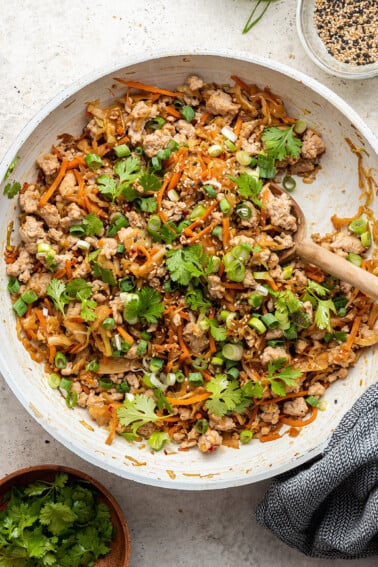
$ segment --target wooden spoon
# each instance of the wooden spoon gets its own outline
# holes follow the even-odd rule
[[[367,271],[362,269],[344,258],[336,254],[306,238],[306,225],[304,213],[298,204],[289,193],[275,183],[270,183],[269,187],[272,193],[277,196],[284,193],[289,196],[292,204],[293,213],[297,220],[298,229],[294,237],[295,245],[289,249],[283,251],[280,255],[280,263],[287,260],[295,254],[305,261],[319,267],[324,271],[350,284],[374,299],[378,299],[378,277]]]

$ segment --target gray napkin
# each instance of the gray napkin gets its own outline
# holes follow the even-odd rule
[[[258,522],[269,529],[285,543],[312,557],[342,559],[360,558],[378,554],[378,382],[369,388],[357,401],[349,412],[345,415],[333,434],[327,447],[319,459],[278,477],[273,481],[258,508],[256,513]]]

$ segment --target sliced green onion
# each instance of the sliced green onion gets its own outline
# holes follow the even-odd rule
[[[200,204],[199,204],[195,206],[189,215],[190,220],[194,220],[203,216],[203,215],[206,211],[206,207],[204,205]]]
[[[176,140],[172,139],[168,142],[167,147],[167,149],[171,152],[176,152],[180,147],[179,143]]]
[[[257,309],[261,306],[264,301],[264,295],[263,295],[260,293],[255,292],[250,295],[248,299],[248,303],[254,308]]]
[[[246,272],[246,268],[240,260],[235,259],[234,262],[227,267],[225,267],[226,274],[228,279],[234,282],[238,283],[243,281],[245,277]]]
[[[199,372],[189,372],[188,377],[188,382],[193,386],[199,386],[203,384],[204,383],[204,379],[201,373]]]
[[[90,243],[84,240],[79,239],[76,243],[77,248],[81,249],[82,250],[89,250],[91,246]]]
[[[312,406],[312,407],[316,407],[320,404],[319,403],[320,400],[314,396],[307,396],[309,397],[305,398],[306,403]]]
[[[95,359],[93,359],[89,362],[88,362],[85,368],[87,371],[96,372],[98,371],[99,367],[99,362]]]
[[[195,112],[193,108],[191,106],[187,105],[186,105],[180,109],[180,112],[184,119],[189,122],[192,122],[195,116]]]
[[[65,355],[61,352],[57,352],[55,355],[54,362],[55,367],[59,369],[63,369],[67,367],[67,359]]]
[[[176,373],[175,371],[176,381],[177,383],[181,383],[184,382],[186,377],[185,376],[183,372],[179,371],[177,371]]]
[[[152,170],[157,171],[161,170],[162,168],[161,162],[157,156],[153,156],[150,161],[150,166]]]
[[[108,330],[110,330],[114,329],[115,325],[115,321],[114,318],[109,317],[103,320],[102,327]]]
[[[362,258],[360,255],[353,253],[349,253],[346,259],[353,264],[357,266],[361,267],[362,263]]]
[[[211,185],[204,185],[202,188],[207,194],[209,197],[214,198],[217,196],[217,192],[215,188]]]
[[[66,378],[62,378],[60,382],[60,386],[59,387],[64,390],[67,391],[71,390],[72,385],[72,381]]]
[[[167,192],[167,196],[169,200],[173,202],[177,202],[180,198],[176,190],[172,189],[171,190]]]
[[[237,380],[240,374],[240,373],[239,369],[235,366],[229,368],[227,372],[227,373],[231,378]]]
[[[86,163],[89,169],[96,169],[102,166],[103,164],[101,157],[96,154],[91,153],[86,155],[85,160]]]
[[[116,250],[117,254],[121,254],[125,252],[125,246],[122,244],[118,244]]]
[[[14,294],[18,293],[19,289],[20,289],[21,285],[16,277],[12,276],[8,278],[8,281],[7,288],[10,293]]]
[[[169,436],[168,433],[163,432],[159,431],[154,431],[150,436],[147,442],[153,451],[159,451],[164,447],[165,443],[169,440]]]
[[[234,361],[238,361],[242,359],[243,353],[243,348],[241,345],[235,344],[226,343],[223,347],[222,350],[222,354],[226,359]]]
[[[153,232],[157,232],[160,230],[161,226],[161,221],[159,216],[157,215],[152,215],[148,220],[147,226],[148,230]]]
[[[134,153],[139,156],[142,156],[144,153],[143,147],[141,146],[136,146],[134,149]]]
[[[231,142],[231,141],[227,139],[224,143],[225,146],[229,152],[235,152],[237,148],[236,148],[235,144]]]
[[[298,336],[296,326],[292,324],[289,328],[284,330],[283,332],[286,339],[289,340],[296,340]]]
[[[221,264],[221,259],[217,256],[213,256],[211,257],[212,263],[212,268],[211,272],[214,273],[218,272]]]
[[[252,317],[248,322],[248,326],[249,326],[254,329],[260,334],[261,334],[265,333],[267,329],[261,320],[257,317]]]
[[[224,359],[219,356],[213,356],[211,360],[211,364],[215,365],[216,366],[222,366],[224,362]]]
[[[240,165],[245,166],[246,166],[250,165],[251,161],[251,155],[247,152],[243,150],[239,150],[235,155],[236,159]]]
[[[59,388],[61,380],[60,376],[58,374],[54,373],[52,374],[50,374],[48,378],[48,384],[52,389],[56,389]]]
[[[223,152],[223,149],[221,145],[218,144],[214,144],[208,148],[208,154],[212,157],[216,157],[220,156]]]
[[[152,357],[154,358],[151,358],[149,365],[151,372],[156,372],[161,371],[165,364],[165,360],[156,357]]]
[[[115,385],[117,391],[121,393],[128,393],[130,390],[130,386],[127,380]]]
[[[237,139],[237,135],[235,133],[230,127],[226,126],[224,126],[221,131],[222,135],[229,140],[234,143]]]
[[[99,386],[104,389],[111,389],[113,386],[113,382],[108,378],[104,378],[99,380]]]
[[[201,419],[197,421],[195,425],[195,428],[198,433],[202,434],[206,433],[207,430],[209,425],[207,420],[205,419]]]
[[[307,127],[307,123],[302,119],[298,119],[295,124],[294,126],[294,130],[297,134],[301,134],[304,133]]]
[[[249,430],[242,430],[240,433],[240,442],[243,444],[247,444],[252,440],[253,436],[253,432]]]
[[[146,123],[146,127],[151,129],[154,130],[159,130],[164,127],[165,122],[164,118],[160,117],[156,117],[151,119]]]
[[[173,106],[178,110],[180,110],[184,105],[184,104],[181,100],[177,99],[176,98],[173,102]]]
[[[348,229],[352,232],[356,234],[362,234],[367,231],[367,222],[365,218],[359,217],[351,222],[348,226]]]
[[[244,243],[243,243],[236,246],[231,249],[231,253],[234,258],[239,259],[244,261],[248,259],[250,256],[251,252],[251,248],[248,244]]]
[[[222,322],[225,322],[229,316],[230,314],[231,316],[232,312],[227,310],[222,310],[220,313],[219,317]]]
[[[305,329],[309,327],[311,322],[309,317],[305,312],[299,311],[297,311],[291,314],[291,320],[298,328],[302,328]]]
[[[158,151],[156,155],[157,158],[162,161],[166,161],[170,157],[172,152],[171,151],[169,148],[165,148]]]
[[[278,328],[280,323],[279,322],[277,318],[271,313],[265,313],[267,314],[261,316],[261,321],[265,324],[268,329],[274,329]]]
[[[129,292],[135,289],[136,286],[135,279],[131,276],[122,279],[118,281],[118,286],[121,292]]]
[[[215,226],[211,233],[212,235],[213,236],[221,240],[222,240],[222,232],[223,234],[222,227],[220,226]]]
[[[136,354],[140,355],[144,355],[146,353],[148,346],[148,342],[144,340],[141,340],[138,345],[136,352]]]
[[[66,402],[66,406],[71,409],[75,407],[77,404],[78,399],[78,395],[76,391],[74,391],[70,390],[67,394],[65,401]]]
[[[38,300],[38,296],[36,292],[33,290],[28,290],[21,295],[21,300],[23,300],[26,304],[30,304]]]
[[[283,179],[283,183],[282,183],[285,190],[289,191],[289,192],[294,190],[296,186],[296,182],[294,178],[290,176],[285,176]]]
[[[369,231],[365,231],[367,232],[362,233],[360,237],[361,243],[364,248],[368,248],[371,246],[372,242],[372,237],[370,232]]]
[[[123,144],[113,147],[114,152],[115,152],[117,157],[120,158],[122,158],[130,155],[131,153],[129,146],[126,144]]]
[[[13,309],[18,316],[21,317],[27,312],[28,306],[20,297],[12,306]]]
[[[236,214],[242,219],[250,219],[252,215],[252,211],[250,207],[247,204],[243,203],[239,203],[236,208]]]
[[[198,369],[204,370],[207,369],[208,365],[207,361],[206,361],[203,359],[196,357],[198,358],[194,359],[192,364],[193,368]]]
[[[107,236],[109,237],[113,237],[118,233],[121,228],[129,226],[129,222],[127,218],[127,217],[120,213],[116,213],[112,218],[112,222],[107,231]]]
[[[80,225],[72,225],[69,229],[70,234],[71,234],[78,237],[85,235],[85,230],[84,226]]]
[[[223,214],[228,214],[231,210],[231,206],[229,202],[226,198],[222,198],[219,202],[219,206]]]
[[[288,266],[284,266],[282,270],[282,278],[283,280],[287,280],[291,278],[293,273],[293,269],[292,265],[286,265]]]

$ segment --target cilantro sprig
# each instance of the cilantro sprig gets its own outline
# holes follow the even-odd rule
[[[241,401],[242,397],[242,393],[239,387],[239,382],[236,380],[228,380],[226,374],[218,374],[208,382],[206,386],[206,390],[211,393],[210,397],[205,403],[207,410],[211,413],[219,417],[222,417],[232,410],[234,410]]]
[[[337,313],[337,310],[332,299],[328,297],[330,293],[329,289],[312,280],[309,279],[304,298],[304,300],[309,300],[315,309],[315,323],[320,330],[326,329],[331,332],[331,313]]]
[[[160,293],[147,286],[130,295],[131,299],[125,302],[124,309],[124,317],[126,321],[133,324],[140,320],[145,323],[151,324],[156,323],[162,315],[165,308],[164,304],[162,303]]]
[[[170,273],[172,280],[184,286],[188,286],[192,280],[198,280],[198,278],[205,277],[212,271],[213,267],[212,259],[206,255],[201,245],[194,245],[179,249],[175,249],[167,251],[166,256],[167,257],[166,266]]]
[[[57,473],[52,482],[37,481],[24,487],[12,487],[7,496],[7,505],[0,513],[0,565],[7,567],[22,567],[30,564],[36,567],[56,566],[67,567],[79,567],[83,565],[94,565],[100,557],[106,555],[110,550],[110,545],[115,533],[107,506],[99,501],[94,489],[86,482],[70,478],[64,473]]]
[[[262,136],[262,140],[269,156],[273,157],[275,159],[280,161],[289,156],[297,159],[300,155],[302,146],[302,142],[294,133],[294,124],[290,127],[284,128],[273,126],[265,128]]]
[[[125,399],[122,407],[118,408],[117,412],[117,416],[121,425],[125,427],[131,426],[132,433],[136,436],[139,428],[148,423],[155,422],[163,418],[156,414],[155,411],[157,405],[154,399],[143,394],[136,394],[133,400]]]
[[[269,362],[267,379],[270,384],[272,392],[279,396],[286,396],[286,386],[291,387],[296,386],[298,380],[302,375],[301,371],[290,366],[284,366],[287,362],[286,358],[280,358],[273,361]]]
[[[261,208],[265,207],[258,197],[263,187],[262,180],[245,172],[236,177],[230,177],[237,185],[237,190],[240,196],[244,198],[249,199],[257,206]]]

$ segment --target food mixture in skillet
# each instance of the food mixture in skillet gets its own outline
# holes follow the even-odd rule
[[[79,137],[63,134],[49,153],[38,158],[39,176],[35,183],[24,183],[19,193],[20,215],[20,244],[13,247],[9,240],[5,257],[19,337],[35,361],[44,362],[51,386],[58,389],[69,407],[86,407],[92,419],[109,430],[107,444],[118,434],[130,441],[146,438],[152,449],[160,450],[169,439],[183,450],[196,445],[203,452],[213,451],[222,444],[235,447],[255,439],[268,442],[287,432],[293,435],[316,418],[324,391],[335,380],[345,378],[363,348],[378,342],[374,326],[378,311],[367,296],[295,257],[280,264],[280,254],[292,247],[297,226],[287,193],[275,194],[276,182],[291,190],[295,185],[292,174],[313,178],[320,158],[326,149],[320,134],[309,128],[303,120],[288,116],[280,96],[234,77],[231,85],[206,84],[200,77],[191,76],[174,92],[119,78],[124,92],[106,108],[94,101],[87,106],[88,123]],[[364,256],[372,244],[369,216],[362,208],[354,219],[334,219],[338,230],[323,237],[314,235],[317,242],[369,270],[374,268]]]

